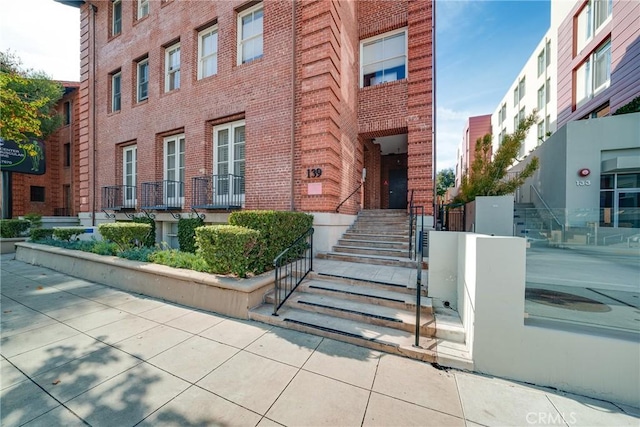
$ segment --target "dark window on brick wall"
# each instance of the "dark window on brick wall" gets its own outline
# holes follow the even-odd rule
[[[31,186],[30,189],[30,201],[33,202],[44,202],[45,200],[45,187],[39,186]]]
[[[64,167],[70,167],[71,165],[71,150],[70,143],[66,143],[65,145],[64,143]]]
[[[71,103],[69,102],[65,102],[64,105],[64,125],[69,125],[71,122]]]

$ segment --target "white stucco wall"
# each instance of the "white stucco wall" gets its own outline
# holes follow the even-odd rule
[[[480,196],[475,199],[475,232],[481,234],[500,236],[513,236],[514,208],[514,199],[513,195],[506,195],[504,196]]]
[[[338,241],[349,227],[353,224],[357,216],[336,213],[310,212],[314,217],[313,228],[314,226],[313,249],[314,256],[318,253],[331,251],[333,246],[337,244]]]
[[[640,407],[640,347],[637,341],[589,333],[588,329],[572,332],[552,324],[543,327],[526,324],[524,310],[526,241],[521,238],[445,232],[432,232],[430,236],[433,252],[442,254],[430,257],[429,296],[450,298],[453,293],[457,294],[457,308],[467,332],[466,341],[470,349],[476,371],[488,374],[541,385]],[[457,257],[453,252],[457,247]],[[451,276],[457,271],[457,277]]]

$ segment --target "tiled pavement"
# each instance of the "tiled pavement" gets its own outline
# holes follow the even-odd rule
[[[136,295],[13,260],[6,255],[1,258],[1,426],[132,426],[137,425],[220,426],[348,426],[537,425],[640,426],[640,410],[467,372],[438,370],[431,365],[315,336],[221,316]]]

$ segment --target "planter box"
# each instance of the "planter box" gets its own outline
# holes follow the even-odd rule
[[[0,238],[0,254],[7,254],[16,252],[16,246],[15,248],[16,243],[25,242],[29,237],[19,237],[17,238]]]
[[[248,310],[262,304],[265,294],[274,287],[274,276],[273,272],[246,279],[241,279],[174,268],[162,265],[128,260],[112,256],[103,256],[84,252],[25,242],[17,244],[16,259],[24,262],[49,268],[64,273],[124,290],[142,294],[191,307],[210,311],[237,318],[248,319]]]

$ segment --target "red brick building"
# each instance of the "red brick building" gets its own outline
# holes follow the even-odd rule
[[[458,148],[456,168],[456,189],[461,185],[462,176],[468,174],[475,159],[476,141],[488,134],[492,134],[491,118],[491,114],[486,115],[469,117],[466,122],[460,147]],[[490,157],[492,152],[488,152]]]
[[[63,118],[61,127],[44,141],[45,159],[45,173],[41,175],[18,173],[11,173],[12,216],[16,217],[31,213],[36,213],[46,216],[76,216],[80,211],[78,192],[78,184],[80,180],[78,166],[78,147],[77,143],[79,138],[78,103],[78,96],[79,82],[60,82],[65,88],[63,98],[56,104],[56,111]]]
[[[299,210],[314,213],[331,224],[335,215],[353,215],[363,208],[406,208],[409,194],[431,214],[433,208],[432,71],[432,1],[240,1],[108,0],[83,1],[57,0],[81,9],[80,156],[80,209],[85,220],[95,223],[101,211],[116,212],[125,208],[155,212],[158,222],[176,222],[169,213],[187,212],[194,208],[212,218],[216,209],[240,206],[247,209]],[[364,189],[358,189],[365,168],[367,174]],[[354,192],[335,214],[338,205]]]

